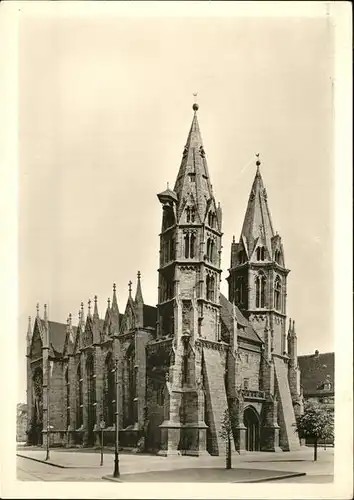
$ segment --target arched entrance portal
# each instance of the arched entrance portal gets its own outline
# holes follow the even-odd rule
[[[259,451],[259,441],[260,441],[259,437],[260,431],[259,418],[256,411],[253,408],[249,407],[244,410],[244,424],[246,428],[246,451]]]

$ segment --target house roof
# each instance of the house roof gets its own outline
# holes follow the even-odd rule
[[[262,343],[262,341],[250,324],[240,311],[236,305],[235,307],[235,311],[237,323],[240,328],[238,330],[238,336],[248,340],[259,343]],[[228,330],[231,331],[233,327],[233,306],[223,294],[220,294],[220,303],[221,307],[220,314],[221,319]]]
[[[334,366],[335,362],[334,357],[334,352],[324,353],[322,354],[317,351],[313,354],[309,355],[298,356],[298,362],[301,373],[301,385],[302,385],[304,394],[315,393],[323,390],[323,384],[327,379],[332,384],[332,388],[331,392],[334,392]]]

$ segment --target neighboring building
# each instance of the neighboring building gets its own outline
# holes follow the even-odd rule
[[[334,375],[334,363],[335,357],[333,352],[320,354],[317,349],[314,354],[299,356],[298,360],[301,373],[301,387],[303,394],[304,401],[316,401],[325,407],[330,411],[334,412],[335,390],[334,384],[335,380]],[[311,440],[307,439],[305,443],[310,444]]]
[[[18,403],[17,406],[17,415],[16,436],[16,441],[19,442],[26,442],[27,440],[27,433],[26,435],[27,427],[27,405],[23,403]]]
[[[304,400],[315,400],[324,405],[329,409],[334,411],[334,398],[335,392],[334,381],[334,352],[320,354],[317,349],[314,354],[299,356],[298,360],[301,372],[301,385],[303,392]]]
[[[28,332],[27,371],[29,422],[29,443],[45,443],[49,423],[51,444],[92,446],[99,443],[99,425],[103,418],[105,425],[105,443],[114,442],[115,403],[116,399],[115,372],[117,376],[120,445],[163,454],[214,455],[224,453],[225,445],[220,435],[221,420],[226,409],[231,408],[236,417],[233,429],[236,450],[294,450],[300,446],[294,427],[295,411],[301,412],[300,377],[297,358],[297,341],[294,324],[291,320],[287,336],[286,331],[287,270],[281,237],[274,231],[258,158],[256,172],[239,241],[232,243],[229,282],[229,300],[220,293],[222,238],[222,211],[214,196],[198,122],[197,104],[174,188],[158,194],[162,209],[158,278],[158,308],[144,304],[140,272],[134,299],[130,282],[124,314],[119,313],[115,287],[104,318],[99,317],[96,296],[92,312],[90,300],[86,316],[81,303],[78,326],[74,326],[70,314],[66,325],[48,320],[46,305],[41,319],[38,306],[33,328],[30,320]]]

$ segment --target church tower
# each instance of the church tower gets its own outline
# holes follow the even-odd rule
[[[187,334],[192,342],[201,337],[213,341],[219,340],[219,307],[221,239],[221,205],[216,206],[197,117],[198,104],[193,104],[194,115],[182,158],[178,174],[173,191],[169,188],[158,195],[163,208],[162,225],[160,240],[159,292],[158,299],[158,336],[174,336],[177,345]]]
[[[260,170],[261,163],[257,154],[256,164],[257,168],[248,203],[239,242],[236,243],[234,238],[231,247],[231,263],[228,280],[229,286],[229,300],[237,305],[250,321],[257,332],[265,342],[269,354],[272,352],[283,355],[286,349],[286,312],[287,278],[289,271],[285,266],[284,251],[280,235],[274,230],[269,207],[267,195]]]
[[[216,343],[220,340],[220,296],[221,214],[220,205],[216,206],[197,117],[198,104],[193,104],[194,115],[183,153],[179,170],[173,191],[169,187],[157,196],[162,206],[162,225],[160,237],[160,257],[157,314],[157,343],[170,342],[171,348],[165,374],[168,390],[164,397],[165,414],[164,421],[160,426],[161,432],[162,454],[186,453],[192,455],[200,455],[206,452],[206,438],[205,407],[202,366],[203,358],[200,341]]]

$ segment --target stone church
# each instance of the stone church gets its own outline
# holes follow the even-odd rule
[[[302,396],[297,355],[297,338],[293,320],[286,324],[287,270],[281,236],[274,230],[258,157],[253,182],[239,239],[232,242],[227,299],[220,291],[222,236],[222,210],[214,195],[197,116],[198,104],[193,104],[194,115],[173,190],[169,188],[157,195],[161,208],[161,223],[157,307],[144,304],[142,279],[139,272],[134,295],[131,281],[124,314],[119,311],[115,284],[103,319],[99,316],[96,296],[86,311],[81,303],[78,324],[74,325],[70,314],[65,324],[50,321],[46,305],[41,313],[38,304],[33,326],[30,317],[27,338],[27,393],[28,419],[27,440],[29,444],[45,445],[49,435],[50,446],[96,446],[100,443],[102,426],[105,445],[114,443],[116,413],[119,421],[119,441],[121,447],[165,455],[180,454],[199,456],[205,454],[217,455],[225,453],[225,443],[220,436],[221,422],[227,408],[232,416],[233,449],[239,451],[287,451],[296,449],[301,445],[294,429],[295,415],[302,412]]]

